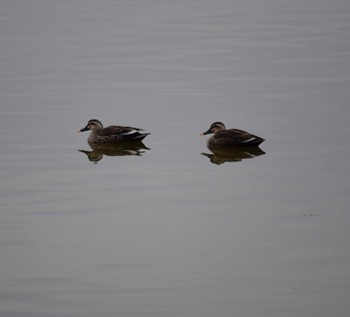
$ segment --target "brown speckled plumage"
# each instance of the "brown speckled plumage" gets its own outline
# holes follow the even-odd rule
[[[203,132],[202,135],[211,134],[209,133],[214,133],[214,135],[208,139],[207,143],[208,147],[225,147],[246,146],[257,146],[262,143],[264,139],[255,135],[249,133],[245,131],[237,129],[226,129],[225,125],[221,122],[214,122],[207,131]]]
[[[141,142],[149,133],[144,133],[142,129],[126,126],[109,126],[104,129],[102,124],[99,120],[95,119],[91,119],[83,129],[77,131],[82,132],[90,130],[91,132],[88,138],[88,143],[94,145],[115,144],[133,142]]]

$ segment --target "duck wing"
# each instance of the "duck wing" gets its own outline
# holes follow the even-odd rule
[[[104,141],[110,143],[135,142],[140,142],[150,133],[145,133],[144,134],[143,129],[126,126],[108,126],[102,130],[98,133],[98,137],[109,141]]]
[[[124,134],[132,134],[141,131],[143,131],[143,129],[136,128],[127,126],[109,126],[100,131],[99,136],[110,136]]]
[[[265,140],[257,136],[243,130],[237,129],[227,129],[229,130],[224,130],[220,131],[214,135],[214,138],[218,140],[225,140],[230,143],[240,145],[257,145],[263,142]]]

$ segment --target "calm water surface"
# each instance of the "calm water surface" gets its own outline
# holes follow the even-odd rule
[[[350,76],[350,2],[346,0],[277,1],[273,0],[107,1],[20,1],[5,0],[0,3],[0,140],[1,144],[0,163],[0,313],[1,317],[160,316],[258,316],[348,316],[350,309],[350,218],[348,197],[350,193],[350,115],[349,98]],[[146,147],[135,152],[93,153],[86,142],[87,134],[76,134],[93,117],[107,124],[122,124],[142,127],[152,134],[143,141]],[[260,149],[265,153],[239,153],[227,158],[214,156],[206,147],[206,138],[199,135],[218,119],[230,127],[245,129],[266,139]]]

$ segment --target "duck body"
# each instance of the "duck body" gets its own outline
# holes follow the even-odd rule
[[[103,128],[102,122],[96,119],[91,119],[84,128],[77,131],[79,132],[92,131],[88,138],[88,143],[91,145],[107,145],[134,142],[141,142],[149,133],[141,132],[145,130],[141,129],[127,126],[110,126]]]
[[[246,146],[257,146],[262,143],[264,139],[258,136],[252,134],[243,130],[237,129],[226,129],[225,125],[221,122],[214,122],[207,131],[203,132],[202,135],[205,135],[213,133],[214,135],[208,139],[207,144],[209,148],[221,147],[225,147],[225,148],[229,147]]]

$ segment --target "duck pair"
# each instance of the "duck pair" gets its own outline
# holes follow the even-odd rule
[[[86,126],[77,132],[82,132],[90,130],[91,132],[88,138],[88,143],[94,145],[104,145],[125,143],[134,142],[141,142],[149,133],[145,133],[143,129],[126,126],[109,126],[104,129],[101,122],[97,119],[93,119],[88,122]],[[214,122],[207,131],[204,132],[200,135],[215,134],[207,140],[208,147],[224,147],[226,148],[240,146],[257,146],[262,143],[265,139],[249,133],[245,131],[237,129],[226,129],[225,125],[221,122]]]

